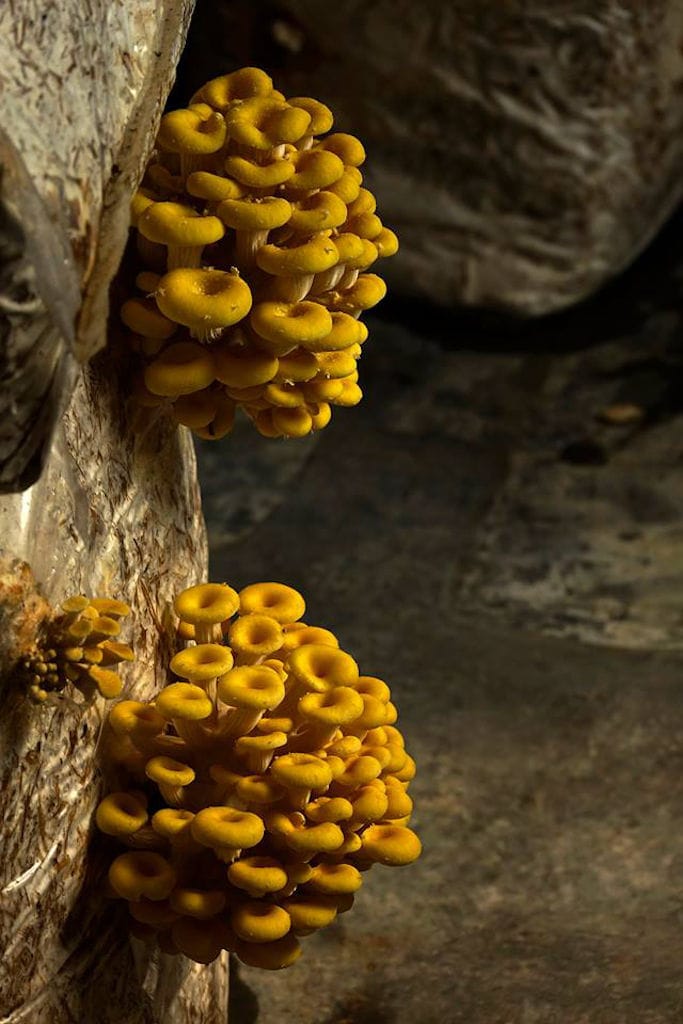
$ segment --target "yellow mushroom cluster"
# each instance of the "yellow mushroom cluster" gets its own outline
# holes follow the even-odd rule
[[[79,594],[64,601],[58,614],[44,626],[44,634],[34,649],[22,662],[21,668],[26,678],[30,697],[37,703],[49,703],[58,698],[68,683],[72,684],[89,698],[97,691],[105,698],[111,699],[120,696],[123,683],[115,668],[119,663],[133,661],[134,654],[130,646],[119,641],[121,622],[130,612],[129,606],[123,602],[105,597],[91,598]]]
[[[112,895],[127,901],[134,935],[206,964],[227,948],[247,964],[272,970],[287,967],[300,956],[300,938],[332,923],[338,914],[350,909],[367,870],[377,863],[398,866],[412,863],[422,851],[418,837],[408,826],[413,804],[407,790],[416,768],[405,748],[388,685],[378,678],[363,675],[329,630],[304,623],[305,602],[297,591],[280,583],[257,583],[237,592],[225,584],[200,584],[181,593],[175,600],[180,648],[169,664],[173,680],[150,702],[120,701],[109,713],[109,755],[125,784],[102,800],[95,815],[99,829],[129,847],[113,859],[108,877]]]
[[[131,206],[137,256],[136,296],[126,299],[120,311],[133,348],[142,364],[133,393],[145,408],[167,407],[175,419],[206,439],[217,439],[231,431],[237,407],[243,409],[264,437],[300,437],[328,425],[332,406],[355,406],[362,398],[356,365],[368,333],[359,316],[382,299],[386,290],[383,280],[369,270],[378,258],[394,255],[399,245],[395,234],[381,223],[373,194],[362,186],[363,145],[347,133],[331,133],[334,118],[327,106],[309,97],[284,98],[263,70],[245,68],[211,81],[196,93],[187,109],[171,111],[162,118],[155,151]]]

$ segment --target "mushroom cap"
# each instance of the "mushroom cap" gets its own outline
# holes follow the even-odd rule
[[[224,166],[226,173],[241,185],[254,189],[274,188],[286,182],[295,173],[295,167],[289,159],[275,159],[265,163],[250,160],[243,156],[237,155],[231,155],[226,158]]]
[[[153,902],[143,898],[142,900],[129,902],[128,910],[134,921],[150,925],[154,928],[160,928],[168,925],[177,919],[177,914],[171,907],[167,900]]]
[[[308,133],[312,135],[319,135],[330,131],[334,122],[332,111],[326,105],[314,98],[313,97],[298,97],[288,98],[287,102],[292,106],[301,108],[309,114],[311,119],[308,129]]]
[[[346,313],[334,310],[331,314],[331,331],[313,346],[315,353],[343,351],[358,343],[365,333],[363,323]]]
[[[255,727],[259,733],[270,735],[274,732],[282,732],[286,734],[290,732],[293,727],[293,720],[288,717],[273,717],[270,716],[261,718]]]
[[[353,804],[344,797],[329,797],[323,796],[307,804],[304,809],[305,816],[315,823],[330,821],[334,823],[350,819],[353,814]]]
[[[318,143],[319,148],[337,155],[345,165],[356,167],[361,166],[366,157],[365,150],[359,139],[347,133],[333,133]]]
[[[146,208],[159,200],[159,196],[150,189],[143,186],[137,189],[132,198],[130,206],[131,222],[131,227],[136,227],[139,218]]]
[[[223,146],[226,136],[226,126],[222,115],[210,109],[208,115],[196,105],[194,109],[180,109],[168,112],[162,116],[157,137],[158,144],[165,150],[176,153],[207,154],[215,153]]]
[[[311,234],[328,229],[337,228],[344,224],[347,218],[347,209],[345,203],[333,193],[324,190],[320,190],[298,202],[292,210],[288,223],[289,228],[300,233]]]
[[[251,308],[252,299],[249,287],[238,274],[220,270],[200,268],[175,268],[162,277],[155,296],[157,305],[164,315],[176,322],[195,329],[214,330],[233,325],[245,317]]]
[[[333,405],[341,407],[352,407],[358,404],[362,399],[363,395],[362,391],[355,381],[347,378],[342,379],[343,387],[342,391],[333,401]]]
[[[201,920],[205,920],[214,917],[225,909],[226,903],[226,894],[224,890],[213,889],[207,890],[181,887],[177,887],[172,892],[169,899],[170,905],[177,913]]]
[[[176,808],[162,808],[152,816],[151,825],[155,832],[172,842],[189,834],[191,823],[194,817],[194,813],[186,809]]]
[[[237,183],[220,175],[205,171],[193,171],[186,179],[185,187],[188,193],[192,196],[214,202],[220,202],[224,200],[241,198],[245,190]]]
[[[273,893],[285,887],[288,881],[287,873],[280,862],[274,858],[266,856],[242,857],[230,865],[227,872],[228,878],[232,885],[251,893]]]
[[[362,239],[373,240],[379,236],[383,229],[383,225],[379,217],[374,213],[367,211],[349,218],[346,222],[345,229]]]
[[[234,659],[230,649],[220,644],[210,643],[201,643],[193,647],[187,648],[179,652],[171,659],[169,667],[174,674],[188,680],[199,683],[214,679],[232,669]]]
[[[294,409],[305,406],[305,400],[302,390],[296,385],[278,381],[269,384],[264,393],[264,399],[271,405],[287,409]]]
[[[195,780],[195,772],[190,766],[167,756],[159,755],[150,759],[145,766],[145,774],[153,781],[164,785],[185,787]]]
[[[181,620],[196,625],[213,625],[218,624],[232,617],[239,607],[239,596],[234,589],[225,584],[206,583],[197,585],[184,589],[174,600],[174,609]]]
[[[297,347],[279,358],[279,364],[277,373],[275,377],[275,382],[298,383],[311,380],[317,373],[319,368],[313,354],[302,347]]]
[[[256,666],[240,666],[229,671],[217,681],[217,697],[226,705],[257,710],[272,710],[283,700],[285,691],[284,683],[278,674],[272,669],[260,665]]]
[[[195,247],[211,244],[221,239],[224,234],[224,225],[220,219],[211,215],[203,215],[188,205],[172,202],[158,202],[147,207],[138,220],[138,229],[143,236],[151,241],[169,246]]]
[[[390,776],[385,779],[388,804],[385,813],[383,817],[390,820],[405,818],[411,815],[413,808],[413,802],[401,782],[393,777]]]
[[[313,754],[301,753],[289,753],[276,758],[271,764],[270,773],[275,780],[288,788],[293,788],[311,790],[323,790],[332,782],[332,773],[326,762]]]
[[[388,805],[388,799],[386,793],[381,789],[371,784],[360,786],[352,797],[353,814],[354,820],[364,823],[377,821],[385,817]]]
[[[333,922],[337,915],[337,906],[335,901],[322,893],[307,892],[297,892],[295,896],[283,901],[282,905],[290,915],[292,931],[298,934],[306,934],[327,926]]]
[[[90,600],[90,606],[96,609],[99,615],[117,619],[125,617],[130,614],[131,610],[130,606],[124,602],[106,597],[100,598],[97,597]]]
[[[273,426],[279,435],[293,438],[307,436],[313,428],[313,417],[303,405],[295,408],[280,408],[276,407],[271,411]]]
[[[283,640],[283,633],[281,624],[271,616],[257,613],[250,613],[240,616],[233,622],[228,631],[228,640],[232,650],[241,655],[264,657],[276,651],[281,647]]]
[[[379,777],[382,771],[382,766],[375,758],[369,755],[353,755],[344,762],[344,770],[340,773],[335,775],[335,781],[338,785],[352,787],[361,786]]]
[[[267,383],[273,379],[279,370],[279,360],[273,355],[242,345],[234,345],[229,347],[216,346],[212,349],[214,360],[216,378],[224,384],[233,388],[251,387]]]
[[[267,96],[257,96],[232,105],[225,111],[225,118],[230,138],[244,146],[259,150],[268,150],[284,143],[295,143],[304,136],[311,122],[310,114],[301,108],[291,106],[284,101]]]
[[[363,179],[361,172],[355,167],[346,165],[342,177],[328,187],[328,190],[334,193],[347,204],[352,202],[358,197]]]
[[[275,803],[285,795],[282,787],[269,776],[255,774],[241,777],[235,788],[235,793],[238,799],[249,805],[255,804],[259,806],[264,806]]]
[[[211,848],[222,847],[241,849],[253,847],[260,842],[264,834],[264,823],[258,815],[230,807],[206,807],[197,812],[191,826],[192,835],[200,843]]]
[[[204,85],[192,98],[192,102],[202,101],[219,110],[223,111],[236,100],[242,100],[256,96],[269,96],[273,91],[273,83],[271,77],[261,69],[253,67],[244,67],[225,75],[214,78]]]
[[[181,424],[192,429],[196,429],[206,427],[214,420],[219,406],[220,396],[217,392],[209,387],[188,395],[180,396],[173,401],[172,410],[174,418]]]
[[[369,213],[374,214],[376,210],[376,199],[373,193],[369,190],[365,188],[360,188],[358,196],[353,201],[348,204],[348,214],[349,218],[353,218],[361,214]]]
[[[241,614],[250,613],[263,613],[283,624],[291,623],[299,619],[305,612],[305,603],[303,597],[293,588],[277,582],[262,582],[248,585],[239,592],[240,610]]]
[[[323,822],[306,827],[296,828],[284,837],[286,844],[297,853],[303,856],[320,853],[333,853],[341,846],[344,840],[344,834],[337,824],[330,822]]]
[[[307,884],[309,888],[327,895],[341,895],[354,893],[361,887],[363,879],[360,871],[352,865],[344,863],[334,864],[322,863],[313,867],[312,876]]]
[[[238,937],[244,941],[260,943],[272,942],[283,937],[289,932],[291,925],[289,913],[276,903],[267,903],[255,900],[249,900],[241,903],[233,909],[230,919],[231,926]]]
[[[349,348],[339,351],[320,351],[315,354],[320,370],[321,375],[328,379],[341,379],[348,376],[355,371],[356,365],[356,361]],[[336,402],[340,395],[336,398],[330,400]]]
[[[385,282],[375,274],[361,274],[353,286],[340,293],[338,306],[343,312],[347,309],[356,310],[366,310],[377,304],[385,297],[387,288]]]
[[[339,643],[336,637],[331,631],[321,627],[311,626],[301,623],[294,623],[284,629],[284,636],[281,650],[285,656],[298,647],[308,644],[316,644],[339,648]]]
[[[227,199],[221,202],[217,209],[217,214],[225,225],[237,231],[264,231],[283,226],[289,220],[292,210],[291,203],[280,197],[266,196],[264,197],[247,197],[243,199]]]
[[[358,737],[351,735],[345,735],[329,744],[326,748],[326,754],[345,759],[359,753],[362,745],[361,741]]]
[[[379,257],[389,257],[394,255],[399,250],[399,241],[397,236],[390,228],[383,227],[381,232],[372,240],[377,249]]]
[[[291,932],[280,939],[272,942],[253,943],[240,940],[236,943],[236,954],[241,961],[247,965],[269,970],[277,970],[285,968],[293,964],[301,954],[301,945]]]
[[[291,303],[276,301],[266,301],[255,304],[249,317],[251,326],[261,338],[278,343],[285,342],[292,346],[315,347],[331,332],[333,325],[332,316],[326,308],[318,303],[310,301]]]
[[[416,773],[416,767],[415,762],[411,756],[406,752],[404,765],[394,772],[395,776],[399,781],[408,782],[414,778]]]
[[[353,685],[354,689],[360,694],[365,694],[374,698],[385,704],[391,699],[391,692],[389,686],[382,680],[376,677],[361,675]]]
[[[108,717],[109,724],[117,736],[130,736],[134,738],[151,738],[161,733],[165,726],[165,719],[155,708],[146,703],[129,700],[125,700],[116,704],[110,711]]]
[[[347,265],[363,258],[366,248],[364,244],[364,240],[357,235],[349,231],[344,231],[334,236],[334,241],[339,253],[339,262]]]
[[[159,311],[153,300],[146,298],[132,298],[124,302],[120,311],[120,317],[124,324],[132,330],[146,338],[165,340],[172,336],[177,329],[177,325],[170,320]]]
[[[146,804],[136,795],[126,792],[115,792],[107,795],[97,807],[95,819],[98,829],[108,835],[123,837],[132,835],[145,825],[148,819]]]
[[[328,690],[321,692],[316,691],[305,694],[299,701],[297,710],[301,717],[315,724],[330,726],[341,726],[349,724],[359,717],[364,709],[362,698],[351,686],[334,686]]]
[[[310,690],[321,693],[334,686],[352,686],[358,676],[358,666],[350,655],[336,648],[321,644],[304,644],[291,652],[286,663],[287,671],[292,674]]]
[[[336,265],[339,260],[338,252],[332,240],[322,233],[301,244],[289,247],[281,247],[271,243],[267,243],[258,249],[255,259],[259,268],[275,276],[296,276],[320,273]]]
[[[318,146],[312,149],[297,151],[290,156],[295,168],[295,172],[288,181],[286,186],[288,194],[291,190],[323,190],[337,181],[344,175],[344,163],[337,155]]]
[[[108,874],[109,882],[117,895],[129,900],[139,901],[144,898],[154,901],[167,899],[176,883],[176,872],[164,857],[152,851],[131,851],[120,855],[112,862]]]
[[[204,964],[209,964],[218,957],[231,939],[230,930],[225,922],[218,918],[200,921],[190,917],[184,916],[172,924],[170,933],[173,944],[177,950],[196,962]]]
[[[402,866],[413,862],[419,857],[422,849],[421,843],[417,835],[408,827],[389,824],[372,825],[365,829],[362,836],[362,853],[372,861],[391,866]]]
[[[158,712],[168,720],[179,719],[185,721],[200,721],[209,717],[213,711],[213,704],[202,687],[189,683],[172,683],[162,689],[156,699],[156,707]]]
[[[213,359],[210,353],[203,345],[186,341],[174,343],[160,353],[151,364],[146,367],[144,374],[144,384],[152,394],[168,397],[174,397],[202,390],[210,385],[215,378]]]
[[[115,671],[95,665],[90,666],[84,674],[89,679],[96,685],[98,690],[103,697],[107,699],[112,699],[116,697],[121,693],[123,686],[122,681]]]

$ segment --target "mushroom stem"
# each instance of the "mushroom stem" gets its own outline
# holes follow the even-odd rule
[[[136,832],[121,838],[125,844],[133,848],[138,849],[163,850],[166,845],[162,837],[153,829],[151,825],[147,824],[142,827]]]
[[[314,274],[302,274],[300,275],[284,276],[278,277],[270,282],[268,290],[268,298],[273,300],[294,303],[302,301],[308,294],[313,284],[315,276]]]
[[[201,266],[201,259],[204,246],[184,246],[168,245],[167,268],[169,270],[180,268],[195,268]]]
[[[315,275],[310,291],[313,294],[317,295],[332,289],[336,287],[346,272],[346,265],[340,264]]]
[[[235,233],[235,251],[236,263],[242,268],[248,268],[254,266],[256,253],[267,241],[269,229],[257,230],[241,230],[237,229]]]
[[[353,286],[358,278],[360,271],[357,269],[344,268],[343,272],[336,283],[332,287],[336,287],[338,291],[342,291]]]
[[[156,783],[165,802],[172,807],[179,807],[183,805],[184,799],[184,787],[161,782]]]
[[[246,735],[253,729],[260,720],[264,713],[264,709],[244,708],[233,707],[228,709],[220,724],[219,730],[222,737],[228,737]]]

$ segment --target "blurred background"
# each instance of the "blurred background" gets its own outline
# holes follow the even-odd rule
[[[295,967],[273,975],[236,965],[232,983],[230,1024],[280,1021],[301,1024],[608,1024],[673,1022],[681,1019],[683,722],[681,704],[683,536],[681,294],[683,255],[678,207],[683,187],[683,10],[677,0],[566,0],[364,2],[199,0],[170,106],[182,106],[205,80],[246,64],[265,67],[285,95],[313,95],[333,108],[337,129],[359,135],[369,155],[362,172],[384,222],[398,232],[402,250],[381,266],[390,296],[366,319],[371,333],[359,368],[364,400],[356,409],[340,409],[325,431],[303,440],[265,440],[245,421],[223,445],[197,442],[213,577],[238,588],[257,580],[281,580],[301,589],[308,601],[306,621],[331,628],[368,673],[390,683],[408,748],[418,762],[413,824],[424,842],[424,857],[410,868],[372,870],[351,914],[308,940]]]

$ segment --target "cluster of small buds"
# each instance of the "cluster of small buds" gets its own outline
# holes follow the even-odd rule
[[[120,696],[123,684],[120,675],[111,667],[123,662],[132,661],[134,656],[130,646],[117,640],[121,627],[121,620],[131,612],[129,606],[123,602],[108,598],[90,598],[80,595],[65,600],[61,605],[61,611],[44,627],[44,636],[37,646],[21,663],[21,668],[27,679],[29,696],[37,703],[50,703],[60,699],[62,691],[71,683],[89,699],[97,690],[104,697],[110,699]]]
[[[169,664],[175,678],[150,702],[121,701],[109,713],[108,754],[127,784],[104,798],[95,813],[99,829],[130,847],[113,860],[108,877],[112,895],[128,901],[132,934],[201,963],[209,963],[227,948],[247,964],[273,970],[287,967],[301,955],[300,938],[330,924],[338,914],[350,909],[365,872],[376,863],[398,866],[412,863],[422,851],[418,837],[408,826],[413,806],[407,790],[416,768],[405,748],[388,685],[378,678],[360,675],[355,659],[341,650],[331,631],[302,622],[305,602],[297,591],[280,583],[250,584],[239,593],[225,584],[202,584],[182,592],[175,600],[179,643],[185,643]]]
[[[331,419],[331,406],[354,406],[362,399],[356,364],[368,332],[359,316],[384,298],[384,281],[367,270],[378,258],[393,255],[399,247],[396,237],[377,217],[374,195],[362,186],[363,145],[347,133],[330,133],[334,119],[327,106],[309,97],[284,98],[264,71],[247,67],[206,83],[186,109],[171,111],[162,118],[155,151],[131,206],[139,269],[135,283],[141,294],[124,302],[120,317],[133,334],[129,342],[143,364],[133,392],[142,407],[170,410],[173,417],[205,439],[218,439],[231,431],[237,407],[243,409],[264,437],[299,437],[323,428]]]

